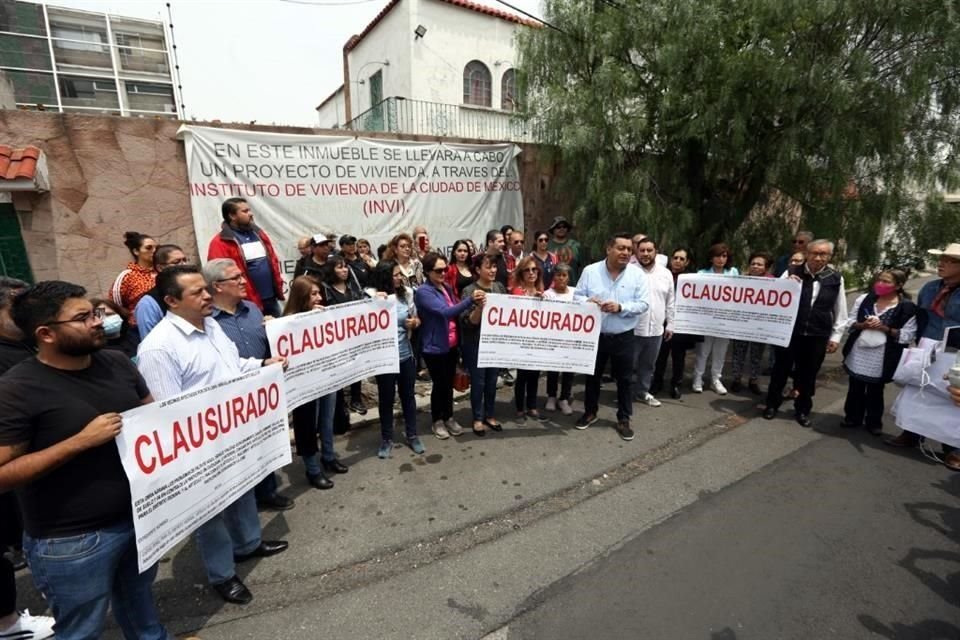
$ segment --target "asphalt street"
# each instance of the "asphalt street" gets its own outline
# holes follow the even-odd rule
[[[870,436],[838,429],[716,494],[705,497],[662,524],[634,538],[581,571],[550,586],[520,607],[528,610],[509,624],[501,636],[509,639],[662,638],[720,640],[839,638],[885,638],[900,640],[957,640],[960,628],[960,475],[929,463],[915,453],[892,452]]]

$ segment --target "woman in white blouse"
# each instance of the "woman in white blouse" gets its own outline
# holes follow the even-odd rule
[[[869,292],[858,297],[849,316],[848,323],[849,336],[843,350],[845,368],[849,375],[849,384],[844,410],[845,416],[841,424],[845,427],[856,428],[864,425],[874,436],[882,433],[882,417],[884,410],[884,386],[891,380],[905,346],[914,340],[917,331],[916,308],[903,291],[907,275],[898,269],[879,273]]]

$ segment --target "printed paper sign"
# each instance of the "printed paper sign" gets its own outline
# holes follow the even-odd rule
[[[355,382],[375,375],[399,372],[399,355],[396,304],[395,299],[380,299],[376,298],[328,307],[268,321],[265,326],[272,355],[287,357],[289,364],[285,377],[288,403],[291,409],[350,385]]]
[[[255,222],[271,237],[285,274],[292,274],[298,256],[297,239],[319,233],[349,234],[369,240],[373,248],[397,235],[422,224],[430,231],[432,247],[449,247],[460,237],[481,241],[488,230],[507,224],[523,227],[523,207],[518,166],[519,146],[512,144],[461,144],[356,138],[352,136],[303,135],[245,131],[183,125],[177,134],[185,143],[193,219],[201,257],[205,258],[210,239],[221,230],[221,204],[230,197],[245,197],[253,210]]]
[[[249,374],[122,413],[123,427],[116,441],[122,463],[130,485],[140,573],[146,571],[174,546],[253,487],[271,472],[291,462],[283,372],[279,364]]]
[[[483,309],[478,357],[478,367],[513,368],[593,374],[594,370],[601,324],[601,311],[595,303],[547,300],[530,297],[489,294]]]
[[[767,343],[783,347],[789,345],[799,306],[801,284],[791,279],[739,276],[727,276],[716,274],[684,274],[678,278],[674,332]]]

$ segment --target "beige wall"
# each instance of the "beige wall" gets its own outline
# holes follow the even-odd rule
[[[14,200],[35,279],[64,279],[83,285],[94,295],[106,293],[118,273],[131,257],[122,243],[125,230],[150,234],[159,242],[180,244],[191,258],[196,258],[198,250],[191,218],[183,143],[174,138],[180,122],[171,120],[0,110],[0,143],[18,147],[35,144],[46,153],[51,191],[43,194],[16,194]],[[554,215],[567,214],[559,209],[561,200],[550,193],[555,169],[540,166],[537,146],[523,145],[520,166],[526,225],[529,230],[547,225]],[[229,124],[230,128],[291,133],[327,133],[307,128],[250,126]],[[379,135],[395,139],[436,140],[427,136]]]

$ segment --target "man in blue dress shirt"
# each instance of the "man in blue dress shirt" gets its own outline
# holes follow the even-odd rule
[[[587,377],[585,393],[585,411],[574,427],[582,431],[597,421],[598,405],[602,374],[609,359],[617,388],[617,430],[623,440],[632,440],[635,436],[630,424],[632,413],[631,379],[634,355],[633,332],[641,316],[650,307],[646,277],[641,269],[629,263],[632,252],[632,234],[617,232],[606,242],[606,258],[602,261],[588,265],[580,276],[574,294],[575,300],[588,300],[598,305],[603,313],[595,370],[593,375]]]

